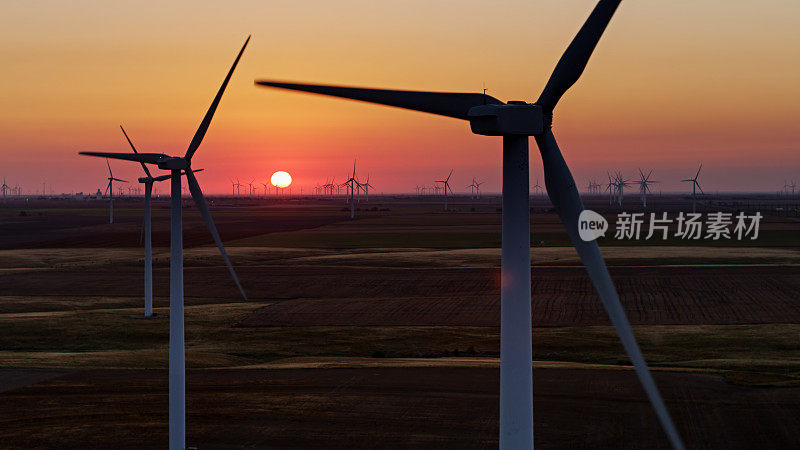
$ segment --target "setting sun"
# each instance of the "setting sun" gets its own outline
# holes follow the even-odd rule
[[[288,187],[292,182],[292,178],[290,174],[284,171],[276,171],[271,177],[271,185],[282,188]]]

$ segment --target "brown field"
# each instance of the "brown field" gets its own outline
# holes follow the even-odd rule
[[[250,300],[242,301],[193,209],[185,208],[185,250],[188,444],[202,448],[403,448],[491,448],[497,445],[499,321],[499,217],[497,198],[453,201],[455,212],[443,213],[436,202],[383,198],[360,208],[358,220],[350,222],[336,201],[234,203],[220,198],[211,209]],[[139,245],[140,204],[120,200],[116,224],[106,224],[106,204],[41,201],[0,207],[0,448],[153,448],[166,444],[168,297],[167,209],[158,201],[154,217],[155,319],[141,319],[142,251]],[[689,448],[797,447],[800,410],[800,222],[797,217],[772,214],[763,222],[764,240],[750,243],[602,243],[603,251],[638,340]],[[589,281],[554,214],[540,197],[533,200],[533,282],[535,433],[539,448],[666,448],[666,442]],[[689,204],[682,197],[663,198],[665,208],[674,212]],[[718,208],[709,201],[700,208]],[[616,207],[600,210],[615,215]]]
[[[499,271],[495,269],[373,269],[353,268],[326,270],[324,275],[312,268],[294,269],[291,274],[272,273],[270,277],[274,284],[269,290],[279,293],[281,298],[295,298],[266,306],[239,324],[246,326],[499,326]],[[800,271],[795,267],[616,267],[611,271],[632,324],[691,325],[781,323],[800,323]],[[547,327],[610,324],[583,268],[533,268],[533,325]],[[343,286],[340,280],[345,279],[352,280]],[[767,287],[771,295],[762,295]]]
[[[205,448],[398,448],[490,448],[497,447],[498,369],[453,367],[441,368],[374,367],[370,369],[263,369],[189,370],[187,380],[187,444]],[[3,448],[46,448],[79,446],[83,448],[154,448],[166,445],[167,397],[166,371],[160,370],[98,370],[69,372],[4,394],[0,407],[0,433],[3,437]],[[534,390],[535,414],[535,439],[538,448],[669,448],[666,441],[632,372],[621,370],[536,368]],[[701,374],[658,372],[654,374],[689,448],[757,448],[769,442],[769,448],[794,447],[800,416],[800,389],[746,388],[725,383],[719,376]],[[31,424],[39,430],[35,436],[30,435]],[[15,376],[2,369],[0,377]]]

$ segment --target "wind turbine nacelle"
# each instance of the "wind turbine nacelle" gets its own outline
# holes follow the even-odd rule
[[[544,117],[541,106],[520,101],[511,101],[507,104],[494,104],[474,106],[468,112],[472,133],[490,136],[515,135],[536,135],[544,133]]]
[[[170,157],[172,158],[165,158],[158,161],[158,167],[163,170],[186,170],[188,167],[188,162],[183,158]]]

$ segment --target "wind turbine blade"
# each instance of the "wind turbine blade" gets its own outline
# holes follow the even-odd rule
[[[700,190],[701,194],[705,195],[704,194],[703,189],[701,187],[699,183],[695,180],[697,179],[693,180],[699,190]]]
[[[447,183],[445,183],[445,185],[450,192],[452,195],[453,193],[453,192],[449,184]]]
[[[216,110],[232,75],[250,39],[249,35],[237,56],[208,110],[196,132],[189,146],[185,155],[185,159],[190,161],[203,139],[210,124]]]
[[[559,100],[568,89],[578,80],[586,66],[592,53],[613,15],[621,0],[600,0],[586,21],[563,54],[556,66],[544,89],[536,103],[542,106],[543,111],[547,114],[551,114]]]
[[[130,139],[121,124],[120,127],[127,141],[132,149],[134,153],[138,153],[138,152]],[[148,177],[152,177],[151,173],[147,167],[144,163],[140,161],[140,163],[143,169]]]
[[[171,174],[166,174],[168,175],[164,175],[157,177],[154,178],[154,181],[162,181],[167,180],[171,178]]]
[[[700,164],[700,165],[697,172],[695,177],[693,178],[697,179],[702,168],[702,164]]]
[[[266,80],[258,80],[254,83],[258,85],[338,97],[391,106],[466,120],[469,120],[468,112],[472,107],[487,104],[504,104],[500,100],[484,94],[472,93],[450,93],[377,89],[291,83]]]
[[[117,159],[154,164],[158,164],[159,161],[169,157],[167,155],[154,153],[139,153],[137,154],[121,153],[93,152],[79,152],[80,155],[100,157],[106,158]]]
[[[447,178],[446,177],[446,181],[449,181],[450,177],[452,176],[453,170],[452,168]]]
[[[231,274],[236,285],[240,291],[244,299],[248,300],[228,256],[219,235],[209,211],[207,204],[197,180],[192,171],[186,172],[188,186],[195,203],[209,230]]]
[[[683,450],[683,444],[646,364],[635,338],[603,259],[596,241],[583,242],[578,233],[578,217],[584,208],[571,173],[560,151],[552,131],[548,129],[544,134],[535,136],[542,156],[547,192],[563,224],[593,283],[629,357],[660,422],[674,448]]]
[[[109,177],[112,178],[113,178],[113,174],[111,168],[110,169],[110,164],[107,158],[106,160],[107,165],[109,172]]]

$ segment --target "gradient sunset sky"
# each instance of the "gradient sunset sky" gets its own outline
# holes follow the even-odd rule
[[[357,157],[360,174],[371,173],[371,182],[379,192],[412,192],[415,185],[429,185],[455,168],[453,189],[463,192],[473,176],[486,182],[485,191],[500,190],[501,139],[472,135],[467,122],[393,108],[255,87],[252,81],[263,78],[398,89],[481,92],[485,84],[489,94],[502,100],[536,100],[557,60],[595,4],[593,0],[533,1],[364,1],[299,1],[157,2],[51,1],[7,2],[0,18],[0,99],[0,176],[28,192],[40,189],[44,180],[58,192],[92,191],[105,186],[105,161],[76,155],[78,151],[129,151],[118,126],[122,122],[140,151],[182,154],[247,34],[253,36],[192,166],[207,170],[197,177],[208,193],[230,193],[230,178],[264,183],[275,170],[288,170],[305,192],[332,175],[341,182]],[[556,110],[554,132],[580,187],[593,178],[602,182],[607,170],[620,170],[633,178],[638,167],[655,170],[656,192],[689,189],[678,180],[692,176],[702,161],[701,184],[705,190],[779,190],[787,179],[800,181],[800,30],[800,2],[795,0],[691,1],[626,0],[622,3],[579,82],[565,96]],[[114,175],[131,181],[142,174],[138,165],[113,161]],[[543,184],[540,156],[531,138],[532,178]]]

